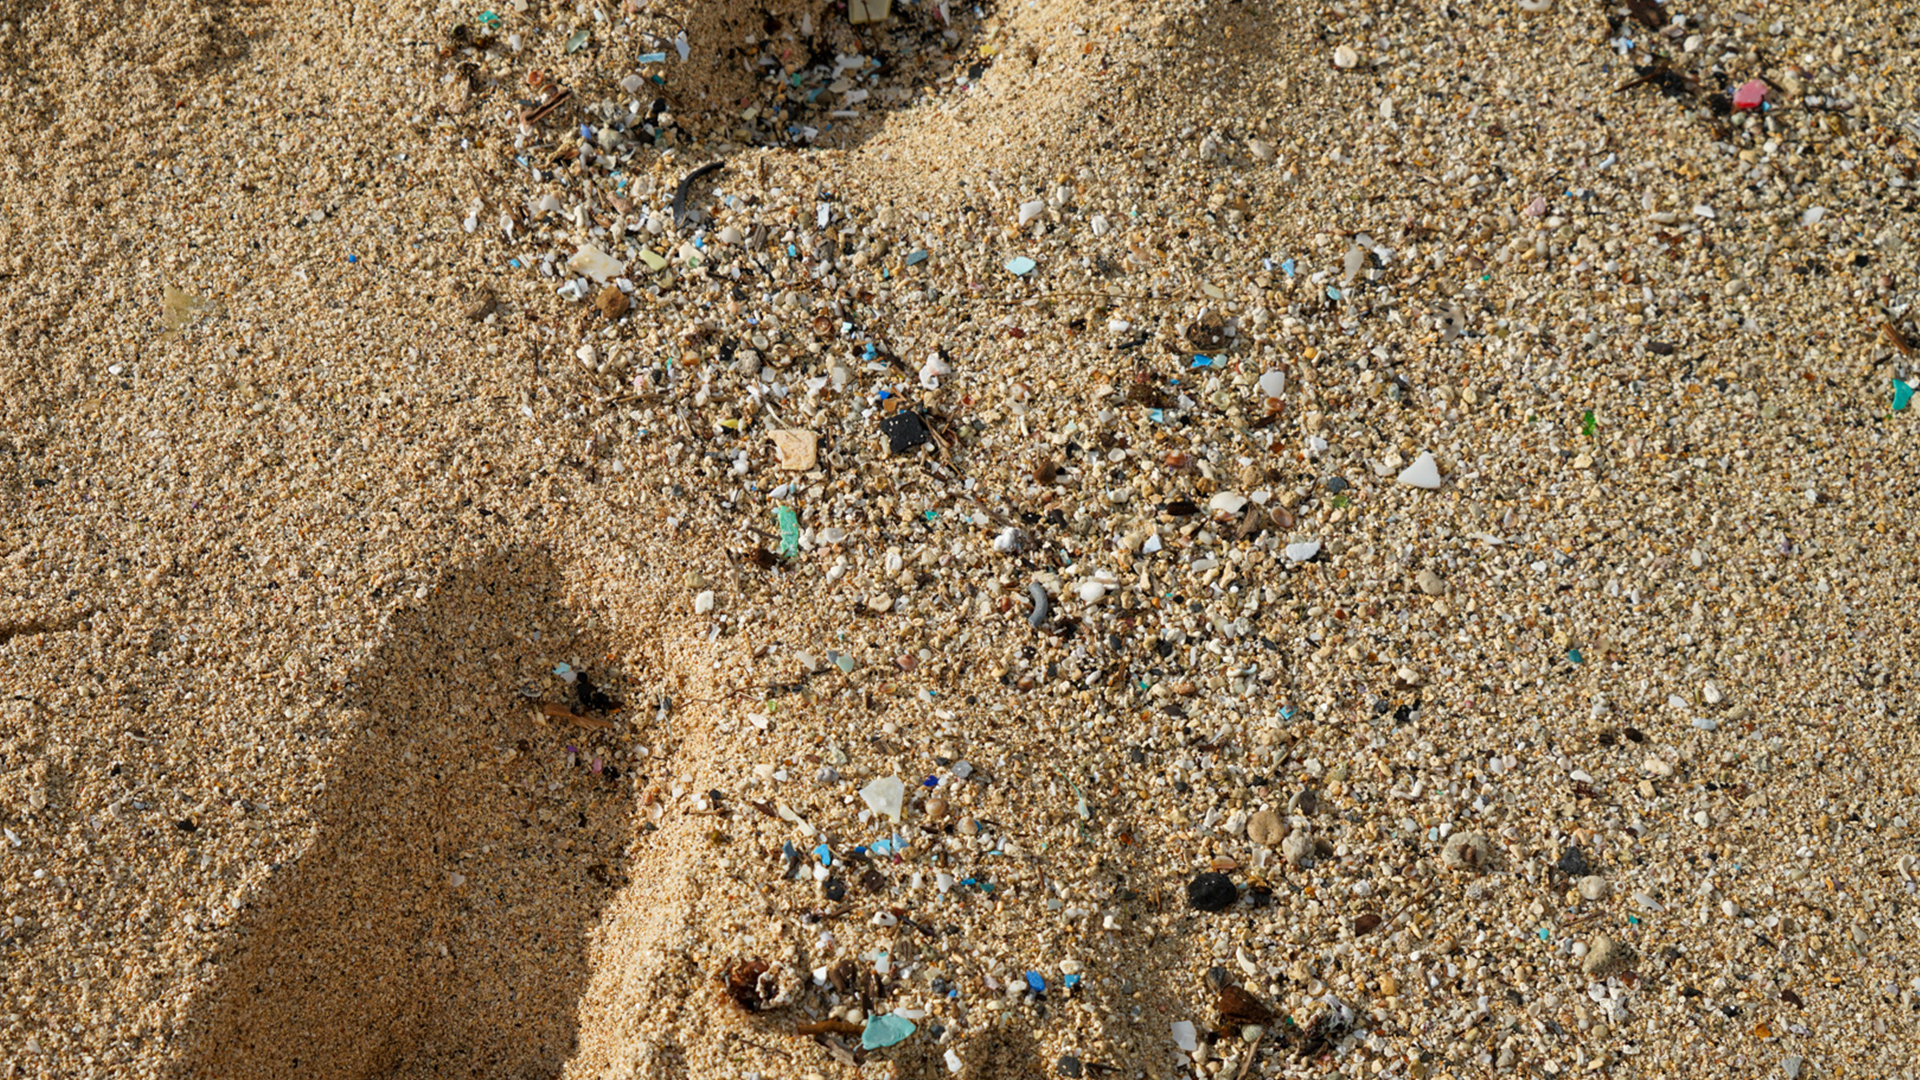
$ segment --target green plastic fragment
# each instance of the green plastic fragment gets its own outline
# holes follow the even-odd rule
[[[781,542],[778,554],[789,559],[799,553],[799,530],[795,513],[789,507],[780,506],[775,508],[774,514],[781,534]]]
[[[1597,424],[1593,410],[1586,410],[1583,415],[1582,430],[1585,436],[1592,437],[1597,429]]]
[[[868,1050],[893,1046],[914,1033],[916,1027],[910,1020],[892,1013],[870,1017],[862,1033],[861,1042],[862,1048]]]
[[[574,53],[585,47],[591,38],[591,31],[587,28],[580,28],[572,33],[566,41],[565,48],[566,53]]]
[[[1915,391],[1914,387],[1895,377],[1892,381],[1892,411],[1896,412],[1905,410],[1909,405]]]

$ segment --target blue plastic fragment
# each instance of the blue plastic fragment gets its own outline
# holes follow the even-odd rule
[[[833,862],[830,850],[828,845],[824,843],[813,849],[813,853],[820,861],[822,865],[828,867],[832,866]]]
[[[1333,286],[1327,286],[1326,291],[1328,298],[1337,301],[1341,299],[1341,293],[1339,289]]]
[[[1212,358],[1201,354],[1194,354],[1192,364],[1192,368],[1199,368],[1210,367],[1213,363]]]
[[[906,266],[912,266],[924,261],[929,257],[925,250],[915,250],[907,255],[905,262]]]
[[[923,786],[929,788],[937,787],[939,781],[938,780],[937,776],[928,776],[923,782]]]
[[[1068,974],[1063,977],[1063,984],[1066,989],[1070,991],[1077,989],[1081,981],[1081,976],[1078,974]]]
[[[1005,266],[1008,271],[1017,276],[1023,276],[1031,272],[1037,265],[1033,259],[1023,256],[1016,256],[1008,261]]]
[[[1164,418],[1163,409],[1150,409],[1148,413],[1150,420],[1155,423],[1164,423]]]
[[[1025,975],[1025,980],[1031,992],[1037,995],[1043,995],[1047,989],[1044,977],[1036,971],[1027,971]]]
[[[1283,260],[1281,264],[1281,268],[1285,274],[1290,277],[1294,275],[1295,271],[1295,260],[1289,257]]]
[[[664,52],[651,52],[653,53],[642,54],[637,58],[636,63],[640,64],[657,63],[664,63],[668,55]]]

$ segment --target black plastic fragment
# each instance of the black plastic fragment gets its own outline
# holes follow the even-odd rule
[[[889,441],[889,449],[892,454],[902,454],[927,443],[931,437],[922,417],[912,410],[903,410],[881,420],[881,426]]]

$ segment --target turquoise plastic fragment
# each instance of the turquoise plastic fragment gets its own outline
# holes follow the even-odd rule
[[[892,1046],[902,1041],[914,1033],[916,1027],[910,1020],[891,1013],[870,1017],[862,1033],[861,1040],[862,1047],[869,1050]]]
[[[1915,391],[1914,387],[1897,378],[1892,380],[1892,410],[1896,412],[1905,410],[1909,405]]]
[[[779,556],[791,558],[799,553],[799,530],[795,513],[787,506],[778,506],[774,512],[781,537]]]

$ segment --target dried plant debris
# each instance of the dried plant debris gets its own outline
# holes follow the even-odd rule
[[[783,964],[772,963],[759,959],[733,963],[726,971],[724,980],[727,996],[743,1010],[754,1013],[775,1010],[788,1005],[800,985],[793,972]]]

